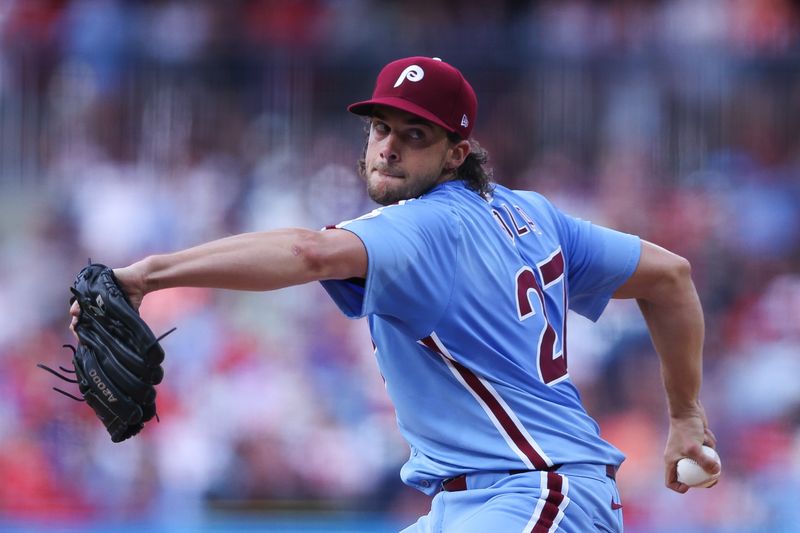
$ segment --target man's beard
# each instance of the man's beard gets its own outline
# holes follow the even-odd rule
[[[377,181],[367,179],[367,190],[368,194],[372,200],[381,205],[391,205],[403,200],[419,197],[434,187],[439,182],[439,176],[431,176],[419,177],[411,180],[406,176],[395,179],[390,178]],[[387,171],[391,173],[391,169],[381,168],[377,170]]]
[[[368,181],[367,190],[369,196],[372,200],[381,205],[391,205],[403,200],[420,196],[426,190],[417,191],[416,188],[410,186],[408,182],[399,183],[392,187],[381,186],[373,185],[373,182]]]

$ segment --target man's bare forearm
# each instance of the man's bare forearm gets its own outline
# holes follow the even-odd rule
[[[209,242],[177,252],[147,257],[134,266],[142,273],[142,281],[147,292],[168,288],[184,286],[257,291],[272,290],[317,280],[354,275],[365,272],[366,257],[363,261],[364,267],[360,268],[361,260],[353,257],[353,250],[360,244],[354,236],[345,239],[332,237],[332,232],[321,232],[303,229],[286,229],[273,231],[241,234]],[[340,236],[346,232],[336,230]],[[347,246],[340,246],[343,240]]]
[[[699,396],[702,379],[702,354],[705,330],[702,309],[693,284],[687,274],[685,279],[678,283],[669,297],[658,300],[649,300],[639,299],[638,304],[647,323],[654,346],[660,358],[664,383],[670,416],[683,416],[696,413],[699,407]]]

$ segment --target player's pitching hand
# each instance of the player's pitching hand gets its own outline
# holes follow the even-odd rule
[[[701,405],[696,411],[678,416],[671,416],[669,434],[664,456],[665,462],[665,483],[668,488],[680,493],[686,493],[690,487],[678,481],[677,476],[677,462],[681,459],[687,457],[693,459],[707,472],[712,475],[718,474],[721,468],[720,464],[710,457],[703,453],[702,446],[706,445],[716,449],[716,439],[713,433],[708,427],[706,416]]]

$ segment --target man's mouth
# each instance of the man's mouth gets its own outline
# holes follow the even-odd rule
[[[400,179],[404,179],[404,177],[401,171],[389,169],[384,167],[376,167],[372,170],[385,177]]]

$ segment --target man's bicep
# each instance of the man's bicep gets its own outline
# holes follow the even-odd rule
[[[325,279],[336,279],[365,278],[367,274],[368,258],[366,247],[360,238],[354,233],[345,229],[327,229],[321,232],[323,249],[329,268],[326,273]]]

